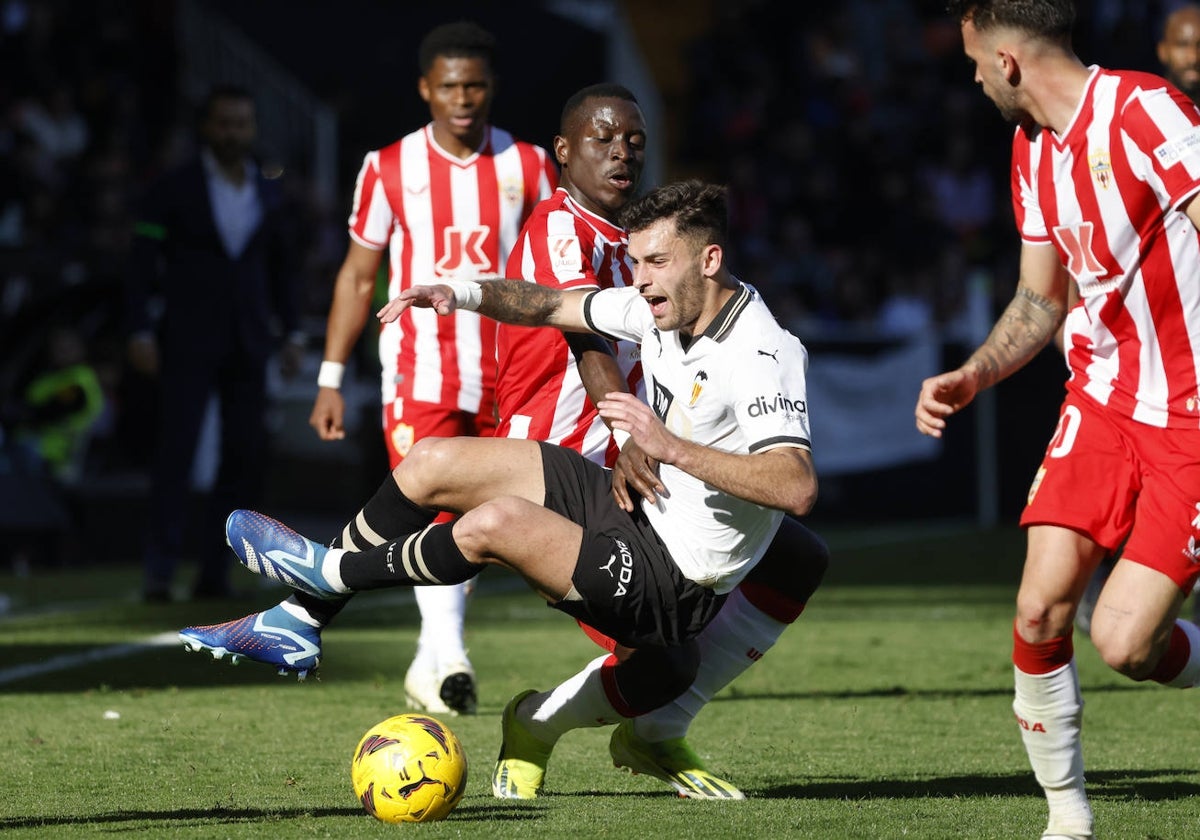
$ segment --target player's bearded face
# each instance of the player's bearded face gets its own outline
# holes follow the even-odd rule
[[[635,260],[634,283],[650,307],[657,327],[662,330],[677,330],[694,335],[696,325],[703,314],[705,303],[705,278],[702,272],[702,257],[694,245],[676,234],[673,221],[659,221],[644,230],[630,233],[629,253]]]
[[[996,45],[993,38],[986,38],[975,29],[972,21],[968,18],[962,25],[964,51],[975,67],[975,80],[980,86],[985,94],[995,105],[1006,120],[1025,126],[1031,120],[1028,112],[1018,104],[1018,94],[997,62]]]

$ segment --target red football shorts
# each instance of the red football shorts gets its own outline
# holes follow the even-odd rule
[[[1189,593],[1200,574],[1200,429],[1169,429],[1150,426],[1113,414],[1085,395],[1067,393],[1055,432],[1029,491],[1027,505],[1020,519],[1021,525],[1057,525],[1081,532],[1111,552],[1127,538],[1122,557],[1160,571]]]
[[[435,404],[408,399],[399,402],[402,408],[397,412],[392,404],[383,407],[384,432],[390,465],[393,469],[400,463],[416,441],[426,437],[444,437],[467,436],[491,437],[496,427],[496,420],[492,411],[474,413],[448,408]]]

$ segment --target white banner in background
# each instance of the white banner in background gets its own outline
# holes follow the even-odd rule
[[[936,339],[916,339],[871,353],[855,354],[831,352],[827,349],[811,353],[807,379],[807,392],[812,431],[814,459],[818,476],[863,472],[936,458],[940,450],[939,442],[918,432],[915,426],[914,411],[922,380],[938,372],[940,345]]]

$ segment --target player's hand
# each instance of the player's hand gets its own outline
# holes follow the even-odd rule
[[[962,409],[971,402],[977,391],[976,379],[963,370],[959,369],[925,379],[922,384],[915,411],[917,429],[922,433],[940,439],[946,426],[946,418]]]
[[[610,392],[596,404],[600,414],[612,428],[628,432],[645,455],[659,463],[674,464],[680,442],[678,437],[671,433],[647,405],[632,394],[621,392]]]
[[[322,440],[340,440],[345,438],[344,419],[344,399],[338,389],[321,387],[318,392],[309,420],[310,424]]]
[[[658,476],[658,462],[646,455],[631,437],[622,448],[612,468],[612,496],[621,509],[631,513],[634,509],[634,504],[630,489],[646,499],[647,503],[654,504],[659,495],[666,497],[667,493]]]
[[[415,285],[401,292],[397,297],[392,299],[379,310],[377,316],[382,323],[389,323],[396,320],[404,310],[410,307],[432,308],[440,315],[449,315],[456,309],[456,300],[454,290],[446,285],[437,284],[435,285]]]

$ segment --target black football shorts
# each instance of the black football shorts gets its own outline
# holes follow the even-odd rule
[[[611,497],[611,473],[571,449],[540,442],[546,493],[544,506],[577,523],[585,530],[572,581],[581,600],[563,599],[555,607],[629,647],[673,646],[697,636],[719,609],[725,597],[684,577],[639,507],[633,515],[622,510]]]

